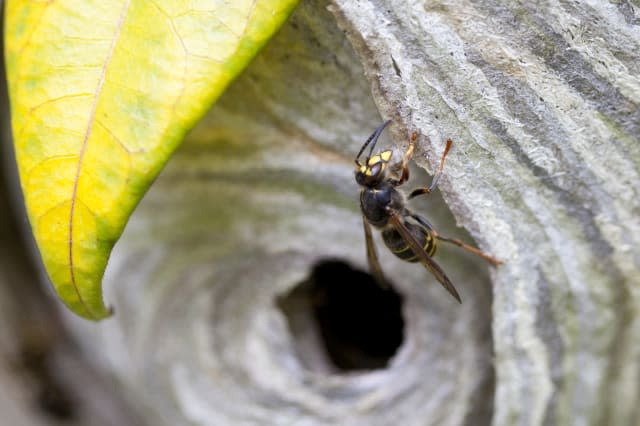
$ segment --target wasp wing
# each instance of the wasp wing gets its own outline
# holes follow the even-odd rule
[[[372,235],[371,225],[370,225],[367,220],[363,215],[363,220],[364,230],[366,245],[367,256],[370,272],[380,287],[385,288],[389,287],[388,283],[384,276],[381,266],[379,262],[377,254]]]
[[[405,226],[403,218],[396,214],[391,214],[389,221],[397,232],[399,233],[420,261],[435,277],[450,294],[461,304],[461,299],[457,291],[447,276],[437,263],[427,254],[422,246]]]

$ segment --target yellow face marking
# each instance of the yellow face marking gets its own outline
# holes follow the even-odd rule
[[[371,167],[378,163],[385,163],[389,162],[392,156],[392,152],[391,150],[387,150],[373,156],[368,160],[367,164],[370,168]]]
[[[366,176],[370,177],[374,175],[374,168],[376,177],[385,170],[387,164],[390,160],[392,156],[392,150],[387,150],[372,156],[368,159],[366,164],[360,165],[358,167],[358,172]]]
[[[367,164],[370,167],[382,161],[380,154],[376,154],[369,159]]]
[[[366,176],[371,176],[372,172],[371,167],[366,165],[363,165],[359,167],[359,172],[365,175]]]

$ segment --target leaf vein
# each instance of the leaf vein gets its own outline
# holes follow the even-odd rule
[[[131,2],[131,0],[126,0],[123,5],[115,30],[107,56],[105,58],[98,83],[95,93],[95,98],[88,118],[88,122],[81,148],[72,195],[71,202],[69,224],[69,259],[70,279],[80,303],[91,317],[98,318],[91,310],[80,293],[76,280],[74,268],[73,245],[74,247],[73,236],[74,229],[73,225],[78,193],[80,174],[82,169],[83,159],[94,124],[97,110],[98,102],[106,77],[107,69],[113,54]]]
[[[55,97],[47,100],[29,108],[29,113],[32,114],[38,109],[44,106],[61,101],[76,98],[92,96],[92,93],[74,93],[72,94],[68,94]]]

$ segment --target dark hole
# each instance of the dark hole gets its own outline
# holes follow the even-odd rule
[[[318,370],[318,351],[323,351],[333,367],[343,371],[385,368],[402,343],[404,322],[402,315],[402,297],[391,287],[382,289],[368,273],[358,270],[339,260],[326,260],[315,265],[309,278],[297,286],[280,300],[279,304],[286,316],[301,360],[309,368]]]
[[[75,413],[74,408],[64,389],[60,388],[54,381],[49,383],[45,383],[39,390],[39,394],[37,396],[37,402],[40,409],[47,415],[60,420],[73,420],[75,417]]]
[[[69,421],[74,419],[76,415],[69,390],[59,380],[56,376],[52,362],[55,348],[44,337],[34,334],[26,338],[21,352],[21,358],[18,365],[22,367],[21,371],[28,375],[34,386],[34,397],[37,408],[45,415],[61,421]]]

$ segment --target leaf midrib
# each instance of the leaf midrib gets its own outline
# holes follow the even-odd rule
[[[95,120],[98,102],[105,82],[107,69],[111,60],[125,20],[127,15],[131,0],[125,0],[112,38],[111,43],[102,67],[97,87],[94,93],[94,99],[88,119],[87,125],[79,155],[78,162],[71,199],[69,223],[69,250],[68,254],[69,258],[70,279],[79,301],[86,311],[89,316],[93,318],[98,318],[99,316],[94,314],[83,298],[77,283],[75,275],[73,250],[74,242],[74,227],[73,227],[76,203],[78,194],[79,181],[84,157]]]

